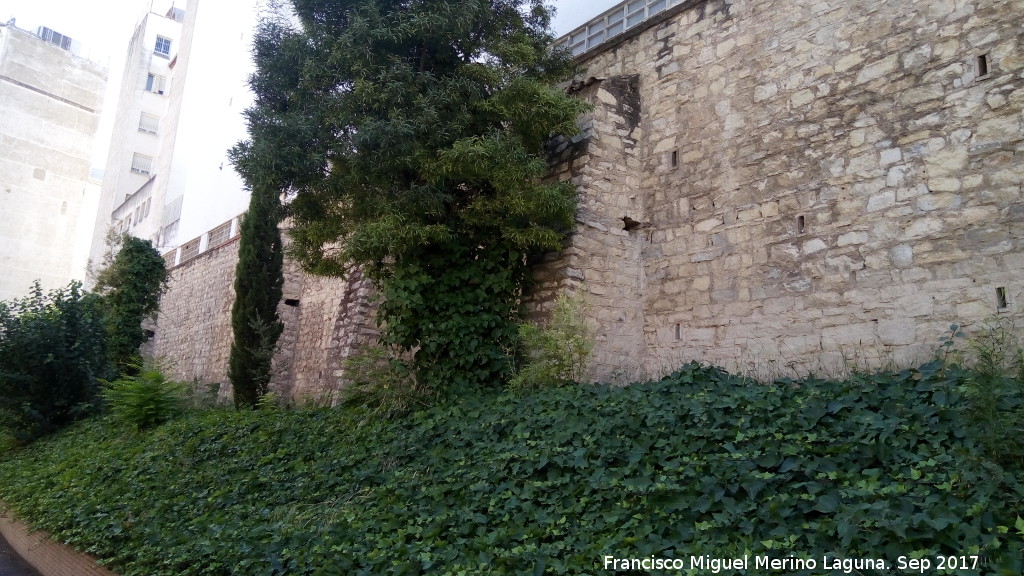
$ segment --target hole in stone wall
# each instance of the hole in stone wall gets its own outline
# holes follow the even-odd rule
[[[641,224],[641,222],[636,221],[628,216],[624,216],[622,219],[624,224],[624,230],[629,231],[638,228]]]
[[[996,287],[996,297],[997,309],[1002,310],[1008,308],[1008,303],[1006,289],[1005,287]]]
[[[800,214],[797,218],[797,234],[805,234],[805,216]]]
[[[144,335],[147,340],[151,339],[155,336],[155,332],[151,330],[146,329],[145,331],[144,329]]]
[[[675,339],[677,340],[681,340],[682,332],[681,324],[678,322],[675,326]]]
[[[982,77],[987,76],[990,72],[990,64],[989,60],[990,56],[988,53],[977,56],[977,77]]]
[[[299,299],[286,299],[285,298],[284,303],[289,306],[296,307],[298,306],[300,302]]]
[[[678,167],[678,151],[672,151],[671,156],[671,166],[674,168]]]

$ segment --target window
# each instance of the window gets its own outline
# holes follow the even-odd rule
[[[37,33],[38,37],[45,41],[57,46],[65,50],[70,50],[72,41],[70,37],[66,36],[46,27],[39,27]]]
[[[159,94],[164,94],[165,86],[165,77],[150,73],[147,76],[146,85],[145,89],[147,91]]]
[[[160,57],[169,58],[171,49],[171,39],[161,36],[157,36],[156,45],[155,44],[154,54]]]
[[[976,62],[976,76],[978,79],[987,77],[990,73],[990,57],[988,53],[977,56]]]
[[[997,310],[1008,310],[1008,302],[1006,288],[1004,287],[996,287],[996,294]]]
[[[137,153],[134,153],[131,168],[131,172],[144,175],[149,175],[152,169],[153,157],[148,156]]]
[[[156,116],[142,112],[141,114],[138,131],[153,134],[157,134],[159,129],[159,118]]]

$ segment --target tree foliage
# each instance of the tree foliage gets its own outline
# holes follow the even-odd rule
[[[440,372],[450,383],[479,383],[506,373],[508,363],[494,361],[508,345],[506,332],[514,334],[515,301],[526,278],[525,256],[532,252],[559,249],[562,236],[572,227],[576,194],[568,183],[540,183],[547,170],[543,147],[551,134],[573,134],[584,105],[553,85],[571,74],[573,66],[564,54],[550,51],[549,13],[540,0],[380,0],[291,0],[298,25],[285,18],[268,18],[261,23],[254,50],[257,72],[250,81],[257,100],[248,113],[250,140],[235,147],[234,157],[241,170],[261,173],[263,182],[294,195],[290,207],[295,254],[308,271],[341,276],[354,265],[363,267],[390,301],[380,310],[385,342],[420,349],[431,364],[446,363]],[[444,282],[448,274],[464,275],[472,268],[485,268],[491,278],[503,277],[488,298],[480,298],[480,282]]]
[[[255,407],[261,397],[267,393],[271,376],[272,360],[277,341],[284,328],[277,314],[277,307],[282,297],[283,283],[283,248],[279,227],[281,208],[277,190],[260,182],[258,174],[243,172],[252,187],[249,208],[242,221],[238,263],[235,278],[235,299],[232,306],[232,321],[233,339],[229,360],[229,374],[236,406]]]
[[[165,262],[150,240],[141,239],[126,234],[117,239],[120,247],[109,266],[98,273],[96,280],[96,291],[103,295],[110,359],[121,373],[135,373],[142,362],[138,348],[147,340],[141,322],[157,313],[159,306],[159,298],[166,287],[168,276]]]
[[[90,412],[96,405],[99,379],[111,377],[106,351],[106,330],[104,320],[104,304],[98,296],[83,292],[79,282],[45,294],[37,280],[30,295],[21,299],[0,303],[0,426],[20,441],[27,441],[53,431]]]

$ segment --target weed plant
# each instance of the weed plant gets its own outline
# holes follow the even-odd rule
[[[138,365],[128,373],[134,373],[107,384],[102,391],[102,396],[108,408],[116,419],[133,427],[139,431],[155,427],[181,414],[185,404],[185,385],[168,379],[158,364]]]
[[[518,329],[519,345],[525,362],[509,382],[512,390],[525,390],[530,388],[559,386],[564,384],[585,381],[588,365],[595,342],[595,330],[588,318],[588,306],[582,291],[571,295],[561,294],[557,297],[548,324],[543,326],[533,323],[520,324]]]
[[[408,361],[401,356],[397,348],[380,345],[368,345],[357,354],[344,362],[345,382],[340,393],[340,402],[344,407],[364,409],[366,418],[389,418],[407,415],[412,411],[429,407],[438,397],[436,393],[420,383]]]

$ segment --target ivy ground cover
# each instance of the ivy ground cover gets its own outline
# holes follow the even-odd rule
[[[694,363],[659,381],[623,387],[577,386],[515,394],[477,395],[391,421],[367,421],[351,410],[206,411],[190,414],[139,435],[108,419],[93,419],[0,459],[0,496],[15,513],[98,558],[123,575],[614,574],[656,573],[673,574],[1021,574],[1024,569],[1021,462],[981,449],[976,428],[963,416],[963,380],[935,367],[840,381],[806,380],[758,384]],[[660,561],[671,570],[623,569],[621,559]],[[754,567],[758,558],[778,561],[785,568]],[[746,557],[748,566],[725,563]]]

